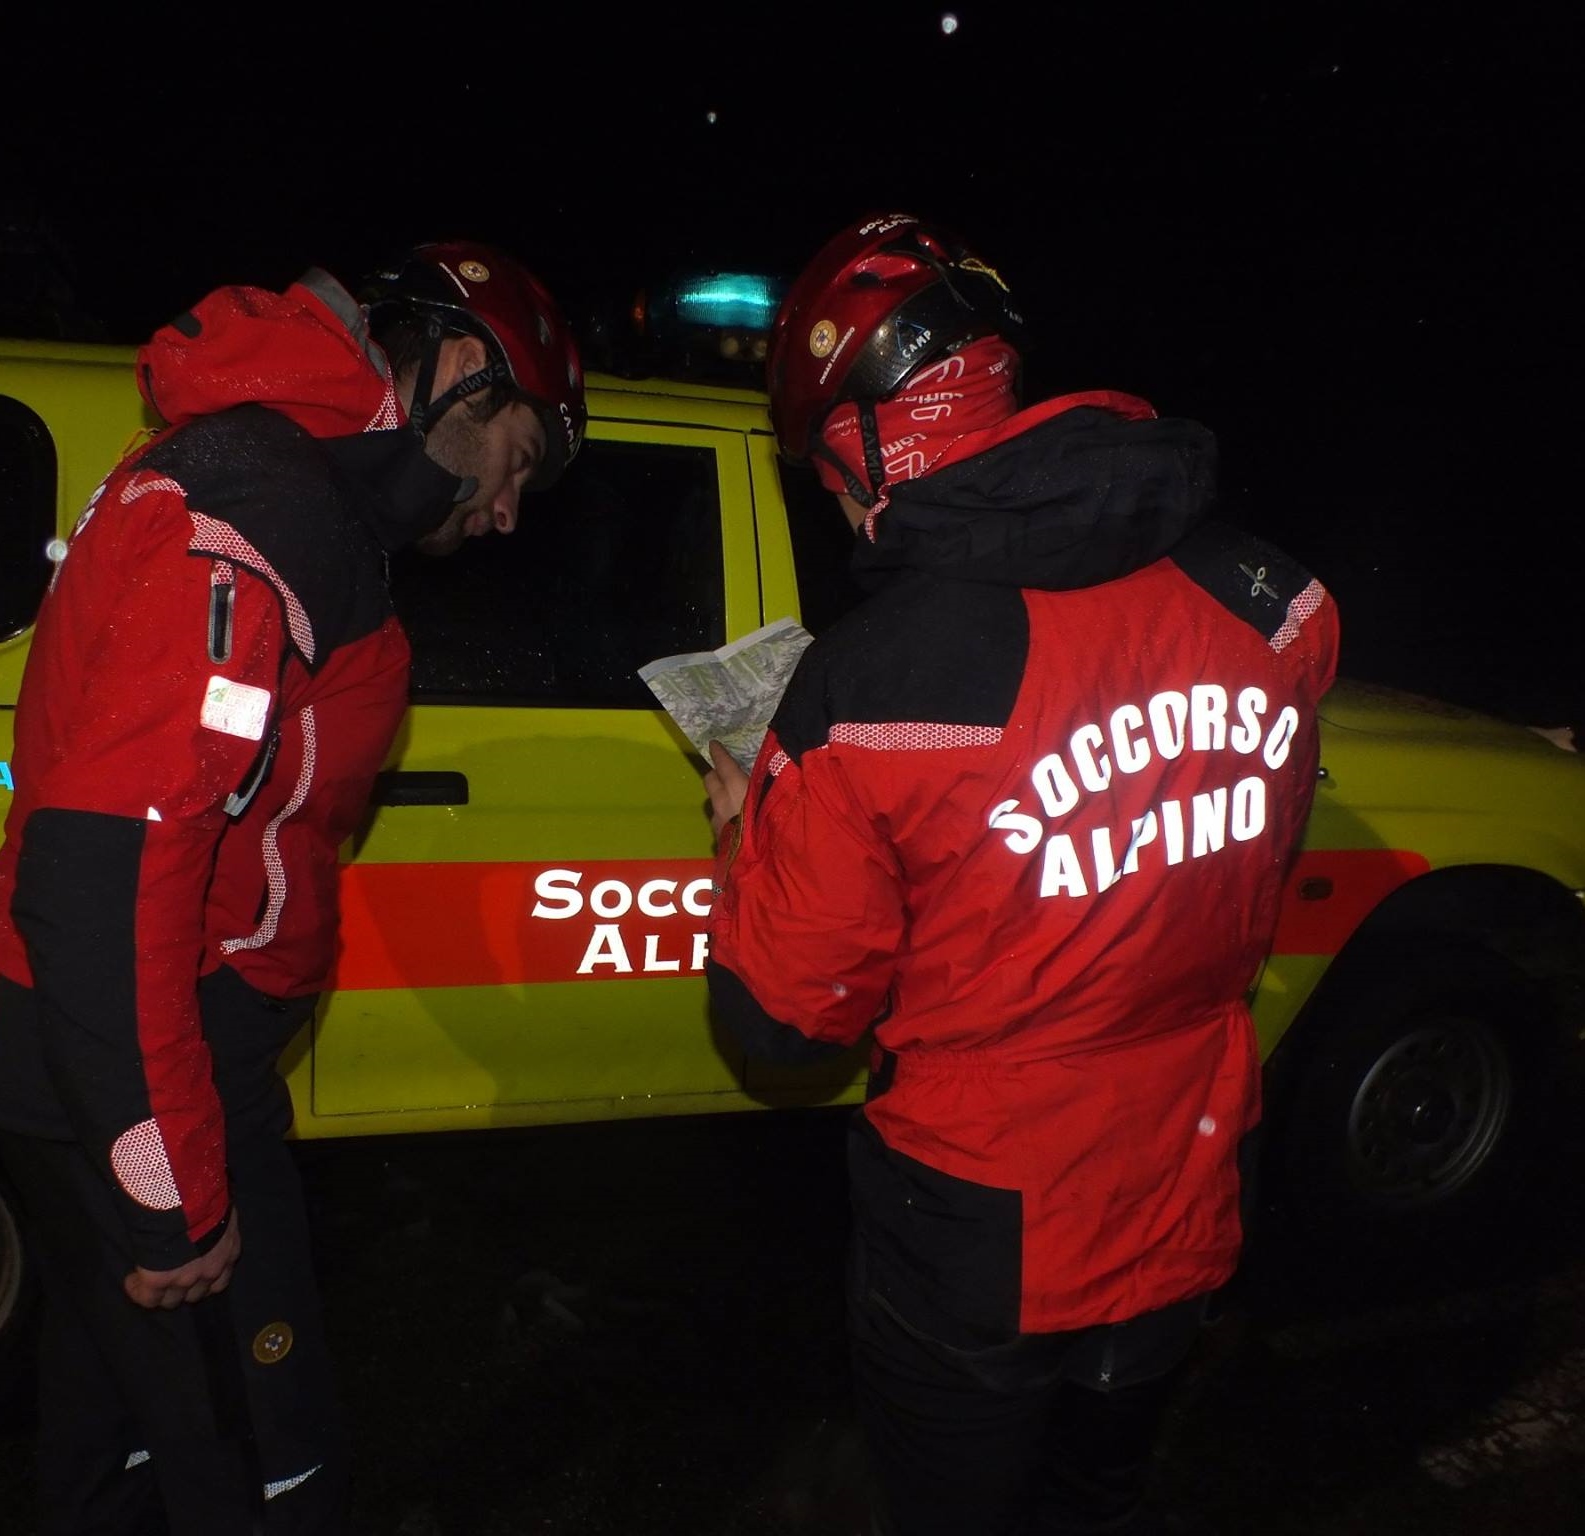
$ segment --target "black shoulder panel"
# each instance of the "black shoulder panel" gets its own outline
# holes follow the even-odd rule
[[[773,723],[779,743],[796,760],[806,751],[824,744],[833,724],[913,722],[1005,726],[1016,703],[1029,644],[1028,614],[1020,589],[909,574],[851,610],[810,647],[791,682]]]
[[[392,612],[378,542],[353,511],[339,477],[315,438],[279,413],[256,405],[243,405],[188,423],[151,448],[138,467],[167,474],[183,486],[189,508],[233,527],[287,585],[304,608],[314,632],[316,666],[335,648],[376,631]]]
[[[1279,548],[1252,534],[1223,523],[1207,521],[1172,549],[1170,557],[1198,586],[1269,640],[1286,621],[1290,604],[1314,579],[1309,571]]]

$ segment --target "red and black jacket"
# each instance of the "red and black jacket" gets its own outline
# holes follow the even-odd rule
[[[0,975],[32,991],[36,1030],[0,1016],[0,1123],[30,1133],[75,1138],[103,1161],[124,1210],[137,1262],[153,1269],[177,1268],[217,1234],[229,1206],[223,1124],[197,1008],[197,979],[224,964],[273,997],[305,996],[326,985],[335,956],[338,847],[355,829],[406,705],[410,652],[385,590],[384,553],[440,524],[460,488],[405,427],[383,355],[366,340],[360,309],[334,280],[315,272],[283,294],[221,289],[139,353],[140,385],[170,426],[112,471],[81,518],[38,618],[17,709],[13,800],[0,853]]]
[[[1236,1150],[1259,1116],[1259,1066],[1246,998],[1273,934],[1281,885],[1309,811],[1317,773],[1317,703],[1334,676],[1338,632],[1332,600],[1306,570],[1260,539],[1207,519],[1215,444],[1197,424],[1163,419],[1129,396],[1088,396],[1047,403],[962,442],[930,476],[894,486],[855,563],[880,588],[804,653],[760,754],[712,918],[711,997],[752,1053],[790,1060],[851,1046],[873,1028],[873,1084],[852,1147],[853,1199],[871,1287],[916,1327],[962,1345],[1121,1320],[1217,1286],[1230,1275],[1240,1244]]]

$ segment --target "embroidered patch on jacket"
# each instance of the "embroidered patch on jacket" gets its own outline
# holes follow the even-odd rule
[[[254,741],[262,739],[270,708],[272,694],[266,689],[231,681],[219,676],[212,676],[208,682],[200,719],[201,726],[218,732]]]

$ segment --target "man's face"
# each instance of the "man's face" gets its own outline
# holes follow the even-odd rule
[[[442,555],[454,552],[467,537],[482,536],[494,530],[507,534],[515,529],[522,490],[542,462],[546,448],[543,428],[535,412],[525,404],[513,402],[483,421],[469,402],[464,401],[449,409],[427,436],[426,451],[441,466],[459,477],[473,476],[478,482],[474,495],[454,508],[442,526],[415,542],[417,548],[427,554]]]

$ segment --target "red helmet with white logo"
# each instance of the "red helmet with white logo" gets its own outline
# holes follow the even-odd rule
[[[497,247],[460,241],[418,245],[372,275],[359,294],[373,313],[386,304],[403,304],[437,322],[414,395],[413,424],[425,432],[454,402],[506,380],[532,404],[546,431],[546,457],[532,485],[541,490],[553,482],[573,460],[582,444],[587,418],[582,366],[572,332],[552,295],[534,274]],[[487,344],[491,360],[431,403],[427,401],[441,329],[475,334]]]
[[[828,241],[788,290],[774,324],[766,366],[772,419],[781,450],[792,460],[807,459],[823,421],[839,404],[887,399],[915,371],[974,337],[996,334],[1018,350],[1023,344],[1024,322],[999,274],[950,232],[906,214],[880,214],[847,227]]]

